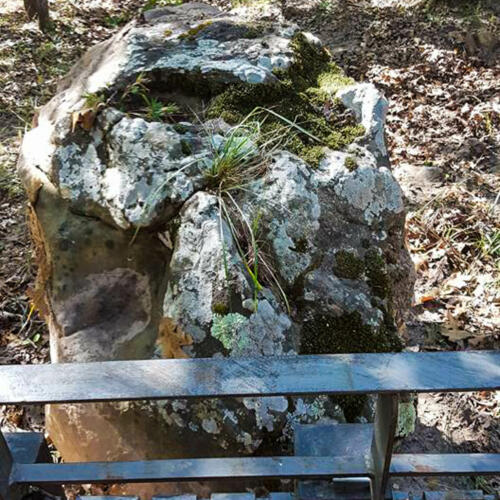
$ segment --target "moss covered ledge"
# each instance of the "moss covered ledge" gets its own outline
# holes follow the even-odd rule
[[[294,54],[293,62],[288,69],[273,71],[278,80],[276,84],[258,85],[239,83],[230,85],[213,99],[208,108],[207,118],[221,118],[233,125],[240,123],[259,105],[265,118],[262,125],[262,136],[266,137],[282,129],[284,134],[290,135],[289,128],[283,118],[298,125],[308,133],[303,133],[298,129],[287,139],[286,148],[303,159],[313,167],[317,167],[325,155],[325,149],[342,150],[365,132],[364,127],[356,122],[355,117],[346,110],[339,100],[334,98],[335,92],[343,87],[354,83],[331,59],[329,52],[304,33],[297,33],[292,40],[291,45]],[[266,113],[265,109],[271,109],[274,113]]]

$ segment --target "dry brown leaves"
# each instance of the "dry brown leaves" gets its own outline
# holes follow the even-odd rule
[[[190,357],[181,349],[186,346],[192,345],[193,341],[191,336],[183,331],[179,326],[175,324],[171,318],[165,317],[161,319],[159,328],[157,344],[159,345],[161,352],[163,358],[175,358],[180,359]]]

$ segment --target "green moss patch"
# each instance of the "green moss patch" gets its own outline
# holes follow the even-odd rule
[[[388,327],[384,322],[377,330],[364,323],[359,312],[355,311],[339,316],[327,315],[318,315],[311,320],[303,324],[301,354],[308,354],[380,352],[388,352],[400,350],[401,345],[394,329]]]
[[[240,83],[231,85],[213,99],[207,111],[208,118],[222,118],[227,122],[234,125],[241,122],[258,106],[269,109],[305,130],[308,134],[293,128],[294,134],[290,137],[290,129],[281,118],[273,114],[266,115],[262,128],[263,140],[281,128],[286,139],[285,147],[302,158],[315,168],[325,155],[325,146],[335,150],[343,149],[364,133],[364,128],[356,122],[355,118],[335,120],[345,109],[340,102],[332,97],[333,93],[343,86],[353,83],[331,59],[326,49],[317,46],[301,33],[294,37],[291,43],[294,53],[294,61],[287,71],[274,71],[279,82],[268,85],[256,85]],[[315,136],[319,141],[313,139],[311,135]]]
[[[356,170],[358,166],[357,162],[355,158],[351,156],[349,156],[345,158],[344,165],[350,172],[351,170],[351,172]]]
[[[340,316],[327,315],[317,315],[310,320],[305,322],[302,331],[301,354],[359,353],[400,351],[402,347],[401,342],[397,336],[395,328],[391,326],[389,320],[376,329],[364,323],[359,312],[354,311]],[[366,396],[340,396],[332,399],[341,406],[348,421],[352,421],[360,415],[366,402]]]
[[[369,285],[377,296],[381,298],[387,298],[390,292],[390,283],[386,268],[385,262],[383,258],[376,249],[369,249],[365,256],[365,270]]]
[[[230,311],[229,307],[226,303],[222,302],[217,302],[213,304],[212,311],[213,313],[218,315],[221,316],[227,315]]]
[[[199,33],[203,30],[210,26],[213,22],[210,20],[202,22],[198,25],[179,35],[179,39],[185,39],[194,40]]]
[[[202,39],[207,38],[221,42],[232,41],[242,39],[249,39],[260,38],[273,31],[273,27],[272,23],[266,22],[236,22],[224,20],[216,20],[209,25],[204,26],[203,29],[194,34],[198,38]]]
[[[188,140],[184,139],[181,139],[181,145],[182,153],[187,156],[191,155],[193,151],[193,149],[191,144]]]
[[[353,253],[345,250],[339,250],[335,255],[335,262],[333,268],[334,272],[337,276],[341,278],[352,279],[357,279],[363,274],[364,270],[364,262]]]

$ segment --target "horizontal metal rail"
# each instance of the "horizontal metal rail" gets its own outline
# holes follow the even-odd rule
[[[280,478],[357,477],[368,477],[369,473],[365,457],[250,457],[228,458],[180,459],[141,461],[117,462],[96,462],[53,464],[15,464],[10,477],[11,484],[76,484],[96,482],[101,483],[158,482],[225,479]]]
[[[390,476],[435,476],[466,475],[470,476],[479,475],[495,475],[500,474],[500,454],[485,454],[477,453],[475,454],[394,454],[391,461],[390,470]]]
[[[19,365],[0,366],[0,404],[87,402],[204,397],[257,396],[290,395],[428,392],[443,392],[500,389],[500,351],[470,351],[466,352],[360,354],[212,359],[187,359],[128,361],[113,361],[77,364]]]
[[[311,457],[285,457],[250,457],[228,458],[180,459],[118,462],[95,462],[52,464],[14,464],[10,479],[10,484],[32,484],[45,485],[49,484],[114,483],[187,481],[229,479],[297,478],[302,479],[328,477],[374,477],[369,458],[362,456]],[[500,473],[500,454],[495,454],[393,454],[389,472],[389,476],[487,475]]]
[[[398,407],[398,393],[413,392],[444,392],[500,389],[500,351],[464,352],[367,354],[210,359],[117,361],[76,364],[26,365],[0,366],[0,404],[95,402],[152,399],[334,394],[379,393],[372,435],[355,456],[302,456],[176,459],[126,462],[40,463],[38,451],[24,461],[13,459],[19,452],[16,447],[8,449],[18,441],[10,436],[8,444],[0,431],[0,500],[18,499],[26,485],[44,486],[85,483],[114,483],[281,478],[295,479],[361,477],[371,479],[371,500],[383,500],[389,476],[486,475],[500,473],[500,454],[397,455],[392,453]],[[25,443],[40,449],[40,442],[30,438]]]

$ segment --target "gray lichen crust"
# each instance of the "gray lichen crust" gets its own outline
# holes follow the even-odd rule
[[[187,4],[151,11],[84,55],[62,82],[57,95],[40,111],[38,126],[26,134],[18,167],[29,195],[32,231],[40,258],[37,301],[49,324],[53,362],[74,362],[125,358],[255,356],[391,350],[400,348],[396,327],[412,296],[412,265],[404,245],[404,210],[402,193],[391,172],[383,133],[387,102],[372,84],[355,84],[334,65],[318,40],[289,26],[244,22],[207,6]],[[168,448],[173,456],[191,456],[193,447],[206,456],[254,452],[276,442],[285,447],[294,423],[344,418],[343,411],[353,418],[352,404],[328,398],[250,398],[227,401],[183,401],[84,406],[53,409],[48,425],[58,433],[52,437],[64,457],[98,459],[153,456]],[[291,109],[298,116],[280,117],[274,107],[261,122],[244,121],[248,111],[277,99],[283,110]],[[104,446],[82,449],[80,436],[91,420],[106,437]],[[312,130],[297,127],[296,117],[305,117]],[[266,150],[270,137],[280,139]]]
[[[198,152],[209,147],[207,138],[194,145],[189,155],[183,152],[183,141],[189,141],[191,134],[178,134],[172,125],[156,122],[148,122],[141,118],[131,118],[113,109],[102,111],[87,145],[73,142],[55,149],[53,164],[57,174],[54,178],[54,182],[64,199],[87,215],[98,217],[124,229],[134,226],[149,226],[159,217],[164,219],[192,195],[202,185],[203,175],[196,160],[201,156]],[[160,205],[168,207],[161,214]]]

